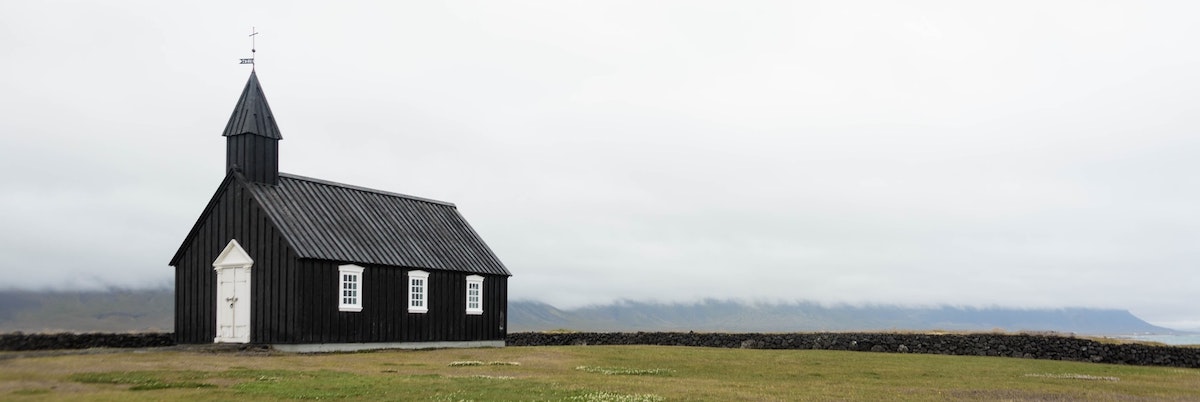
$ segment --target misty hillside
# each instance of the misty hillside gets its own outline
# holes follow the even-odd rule
[[[138,290],[121,289],[104,291],[63,291],[43,292],[19,290],[0,290],[0,332],[120,332],[143,331],[171,331],[173,326],[174,295],[171,289],[142,289]]]
[[[666,304],[626,301],[605,305],[565,310],[541,302],[513,301],[509,303],[508,319],[510,332],[564,329],[587,331],[663,331],[766,332],[921,330],[990,331],[1000,329],[1007,331],[1052,331],[1091,334],[1178,333],[1170,329],[1154,326],[1122,310],[1086,309],[1041,309],[1035,310],[992,308],[911,308],[891,306],[825,306],[815,303],[750,304],[729,301],[709,300],[690,304]],[[43,292],[12,290],[0,291],[0,332],[101,332],[172,331],[174,294],[170,289],[122,290],[103,291]]]
[[[681,331],[746,332],[869,331],[886,330],[1019,331],[1051,331],[1101,335],[1145,333],[1170,334],[1178,331],[1152,325],[1123,310],[1073,308],[1054,309],[960,308],[955,307],[913,308],[890,306],[825,306],[815,303],[752,304],[728,301],[707,300],[692,304],[665,304],[625,301],[607,305],[562,310],[541,302],[519,301],[509,303],[509,325],[511,331],[532,331],[562,329],[589,331]]]

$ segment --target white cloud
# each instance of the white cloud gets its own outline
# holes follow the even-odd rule
[[[1188,39],[1197,37],[1193,3],[1021,2],[987,5],[952,2],[867,2],[831,3],[754,2],[454,3],[309,3],[14,2],[0,5],[0,74],[0,168],[7,172],[0,181],[0,274],[10,286],[81,286],[170,281],[167,261],[221,178],[221,131],[248,72],[236,60],[248,56],[249,26],[258,27],[258,71],[284,134],[281,165],[284,171],[455,202],[514,272],[511,295],[570,306],[621,299],[694,300],[709,297],[836,302],[1126,308],[1157,323],[1193,323],[1200,216],[1196,215],[1195,111],[1200,105],[1197,55]]]

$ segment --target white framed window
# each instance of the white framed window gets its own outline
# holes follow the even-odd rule
[[[339,311],[358,312],[362,311],[362,299],[363,267],[352,265],[342,265],[338,267],[339,277]]]
[[[429,273],[424,271],[410,271],[408,282],[408,311],[411,313],[424,313],[428,312],[429,284]]]
[[[466,314],[471,315],[481,315],[483,312],[483,276],[471,275],[466,278]]]

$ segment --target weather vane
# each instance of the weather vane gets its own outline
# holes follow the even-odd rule
[[[252,48],[251,50],[252,54],[252,58],[244,58],[240,59],[240,64],[252,64],[252,71],[255,63],[254,58],[256,50],[256,36],[258,33],[254,27],[252,27],[251,34],[248,35],[252,40]]]

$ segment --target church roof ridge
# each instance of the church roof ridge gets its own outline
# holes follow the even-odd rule
[[[299,175],[288,173],[280,172],[280,177],[289,179],[313,182],[314,183],[337,187],[372,193],[382,195],[402,198],[446,206],[451,207],[457,207],[454,203],[416,196],[353,185]]]

